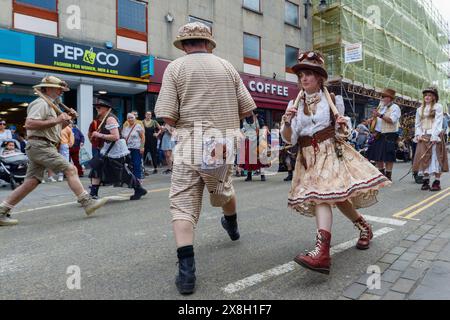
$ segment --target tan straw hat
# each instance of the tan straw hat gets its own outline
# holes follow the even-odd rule
[[[389,97],[394,100],[395,100],[396,96],[396,91],[392,89],[386,88],[385,88],[382,93],[382,97]]]
[[[181,27],[178,32],[179,33],[176,39],[173,44],[177,48],[184,51],[182,44],[182,41],[186,40],[195,39],[203,39],[208,41],[208,46],[211,50],[216,47],[216,43],[212,36],[210,28],[204,24],[199,22],[192,22],[194,23],[189,23]]]
[[[59,88],[63,90],[65,92],[70,91],[70,88],[69,88],[67,83],[58,78],[54,76],[47,76],[42,79],[40,84],[33,86],[33,88],[37,89],[46,87],[51,88]]]

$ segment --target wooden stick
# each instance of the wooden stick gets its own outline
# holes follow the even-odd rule
[[[58,102],[59,105],[62,106],[65,111],[73,118],[78,118],[78,113],[72,108],[67,107],[66,105],[61,102]]]
[[[298,95],[295,101],[294,100],[294,105],[292,106],[298,110],[299,106],[300,100],[302,97],[304,93],[304,92],[305,91],[301,90]]]
[[[332,111],[335,117],[339,116],[339,112],[333,101],[329,92],[327,88],[325,87],[324,86],[324,91],[328,104],[329,104]]]
[[[418,161],[419,165],[421,163],[424,158],[433,146],[433,144],[430,144],[427,149]],[[413,158],[413,162],[410,169],[407,173],[407,174],[403,176],[403,177],[399,179],[399,183],[401,181],[412,172],[414,164],[414,160]]]
[[[339,112],[335,104],[332,99],[330,94],[327,88],[325,86],[324,88],[324,92],[329,105],[333,113],[333,114],[336,118],[341,115],[339,113]],[[345,124],[340,124],[341,129],[343,130],[344,134],[348,134],[349,133],[348,130],[349,129],[347,125]]]
[[[100,132],[102,126],[110,114],[112,110],[111,108],[110,108],[100,124],[96,131],[99,132]]]

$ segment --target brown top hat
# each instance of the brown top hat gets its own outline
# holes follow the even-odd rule
[[[392,89],[387,88],[385,89],[384,89],[381,95],[383,97],[389,97],[394,100],[396,96],[396,91]]]
[[[212,36],[210,28],[204,24],[199,22],[192,22],[194,23],[189,23],[181,27],[178,32],[179,33],[176,39],[173,44],[177,49],[184,50],[182,45],[182,41],[186,40],[195,39],[202,39],[208,41],[208,48],[211,50],[216,47],[216,43]]]
[[[298,62],[299,63],[292,67],[292,69],[297,75],[305,70],[309,70],[317,73],[322,76],[327,80],[328,78],[328,74],[324,66],[325,60],[323,56],[320,53],[312,51],[307,51],[299,54]]]
[[[434,95],[435,95],[436,99],[436,102],[440,101],[439,100],[439,96],[438,89],[435,87],[429,87],[422,91],[423,95],[425,95],[426,93],[430,93]]]
[[[54,76],[47,76],[42,79],[40,84],[33,86],[33,88],[38,89],[46,87],[53,88],[59,88],[63,90],[65,92],[70,91],[70,88],[69,88],[67,83],[58,78]]]

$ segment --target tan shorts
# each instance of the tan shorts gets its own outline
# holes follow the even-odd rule
[[[71,167],[71,165],[58,151],[56,147],[49,142],[38,140],[29,140],[25,150],[27,155],[29,159],[29,163],[26,175],[26,180],[33,177],[37,179],[41,182],[44,178],[44,173],[45,169],[51,169],[54,173],[63,172]]]
[[[232,175],[232,165],[226,165],[218,169],[204,171],[195,166],[190,166],[182,164],[174,164],[173,167],[171,188],[169,197],[170,199],[170,210],[173,218],[172,221],[181,220],[189,221],[195,226],[198,222],[202,205],[203,191],[206,184],[210,198],[210,202],[213,207],[222,207],[228,203],[235,195],[231,177]]]

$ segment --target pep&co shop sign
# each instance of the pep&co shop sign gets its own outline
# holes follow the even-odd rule
[[[6,30],[0,30],[0,39],[7,42],[0,41],[0,62],[16,64],[29,65],[33,67],[84,74],[128,80],[144,82],[149,82],[141,76],[141,60],[147,60],[151,63],[154,61],[147,56],[141,56],[115,50],[110,50],[64,41],[57,39],[25,34],[18,32]],[[12,55],[10,50],[1,47],[9,43],[17,43],[15,51]],[[28,52],[20,52],[19,48],[23,48]],[[153,70],[152,66],[148,66],[148,70]]]

